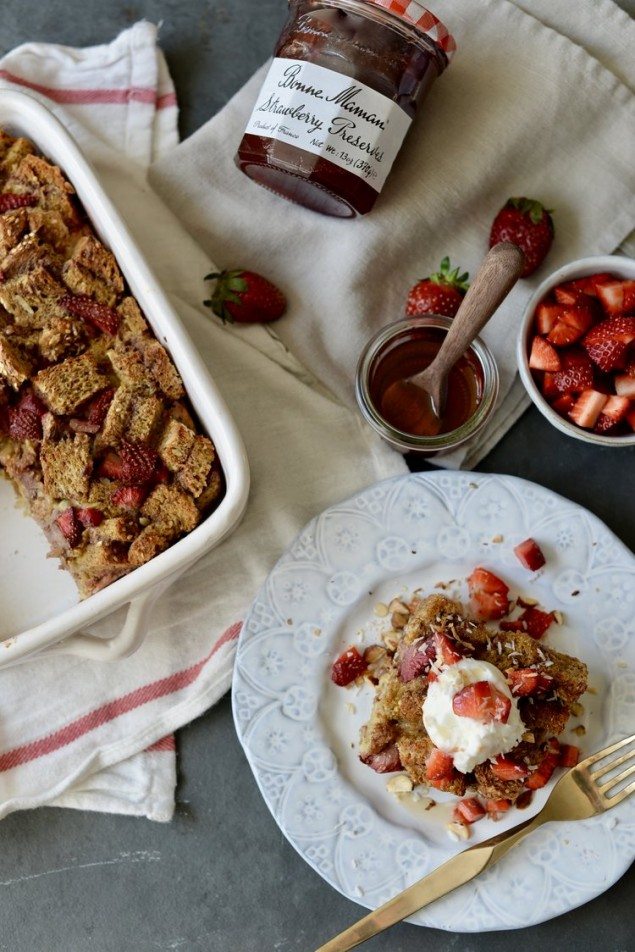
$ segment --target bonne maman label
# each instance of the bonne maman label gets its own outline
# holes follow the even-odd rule
[[[412,121],[405,111],[388,98],[356,80],[326,68],[303,61],[275,58],[262,86],[245,133],[278,140],[318,155],[362,178],[377,192],[381,190]]]

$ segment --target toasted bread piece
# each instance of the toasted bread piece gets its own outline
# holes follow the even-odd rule
[[[200,519],[200,513],[190,495],[182,491],[176,486],[163,484],[156,487],[145,502],[142,508],[143,515],[151,520],[155,525],[167,530],[172,530],[176,533],[189,532],[197,525]]]
[[[124,280],[114,257],[94,235],[85,235],[76,244],[70,259],[95,279],[118,295],[124,291]]]
[[[0,257],[4,258],[20,241],[29,227],[29,220],[26,208],[19,208],[0,215]]]
[[[46,321],[45,325],[38,336],[37,345],[39,352],[45,361],[52,363],[58,362],[69,356],[75,356],[84,348],[86,341],[85,327],[76,319],[68,315],[51,312]]]
[[[117,312],[121,320],[119,331],[119,337],[126,342],[135,342],[149,332],[149,327],[135,299],[131,297],[126,297],[117,308]]]
[[[203,436],[196,436],[191,450],[185,463],[176,475],[176,482],[196,499],[205,489],[208,476],[215,458],[215,451],[211,440]]]
[[[64,288],[55,278],[47,266],[39,262],[34,268],[10,280],[0,284],[0,304],[19,322],[27,326],[41,327],[47,318],[39,314],[40,308],[53,306],[56,300],[64,294]]]
[[[105,387],[108,381],[101,371],[90,353],[86,352],[79,356],[68,358],[61,363],[40,371],[34,378],[34,386],[38,394],[54,413],[63,414],[71,413],[82,403]]]
[[[158,450],[162,460],[171,471],[178,472],[185,464],[194,445],[195,437],[194,431],[185,425],[173,419],[170,419],[159,441]]]
[[[77,214],[70,197],[74,193],[74,189],[64,177],[58,167],[51,164],[41,157],[34,154],[26,154],[17,165],[13,163],[12,173],[6,184],[7,191],[24,191],[37,196],[39,205],[44,208],[51,208],[60,214],[65,222],[76,223],[77,219]],[[28,142],[28,147],[32,153],[32,146]],[[22,151],[27,147],[22,146]]]
[[[128,426],[128,439],[135,441],[152,443],[156,434],[160,427],[164,412],[164,405],[162,400],[155,395],[145,396],[137,396],[134,402]]]
[[[164,394],[172,400],[177,400],[184,396],[184,388],[180,376],[165,349],[156,339],[149,338],[141,340],[137,345],[142,355],[144,363],[151,373],[154,380]]]
[[[76,434],[74,438],[64,437],[59,442],[44,439],[40,453],[40,459],[44,480],[44,488],[51,498],[57,500],[67,499],[73,502],[80,502],[86,499],[89,491],[89,477],[92,470],[92,457],[89,437],[85,434]]]
[[[152,524],[143,529],[131,545],[128,552],[128,559],[131,566],[136,567],[141,565],[149,561],[168,547],[172,541],[174,537],[170,532],[166,532]]]
[[[31,366],[30,362],[27,358],[14,343],[10,342],[4,334],[0,333],[0,377],[12,388],[16,390],[28,379],[31,372]]]
[[[108,350],[107,356],[116,375],[125,386],[131,390],[148,396],[152,394],[155,388],[151,373],[145,366],[141,355],[130,347],[121,346]]]
[[[13,172],[19,167],[26,156],[33,154],[34,150],[33,144],[26,138],[20,137],[11,141],[3,155],[0,167],[2,174],[10,179]],[[6,190],[14,191],[19,193],[22,189],[16,188]]]

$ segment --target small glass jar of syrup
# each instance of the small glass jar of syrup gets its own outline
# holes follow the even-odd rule
[[[356,395],[362,413],[367,421],[380,436],[396,449],[431,456],[450,451],[475,436],[483,427],[495,409],[499,386],[498,370],[490,350],[479,337],[474,340],[467,351],[453,367],[448,378],[447,395],[438,433],[434,435],[412,433],[403,428],[399,418],[385,415],[384,395],[394,383],[406,380],[429,366],[439,350],[451,322],[450,318],[438,315],[427,315],[401,320],[387,325],[369,341],[359,360],[356,379]]]
[[[319,212],[347,219],[371,211],[411,124],[434,80],[447,68],[456,44],[444,25],[417,0],[290,0],[289,18],[280,37],[271,66],[255,104],[236,157],[239,168],[250,178],[281,196]]]

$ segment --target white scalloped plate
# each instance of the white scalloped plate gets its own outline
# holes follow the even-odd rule
[[[572,739],[586,754],[633,731],[635,720],[635,558],[598,519],[580,507],[535,484],[507,476],[444,472],[404,476],[384,481],[325,511],[305,528],[269,575],[242,628],[233,683],[233,705],[238,734],[265,800],[285,836],[314,869],[345,896],[370,908],[376,907],[465,847],[450,840],[445,829],[449,807],[439,806],[428,812],[413,812],[385,790],[386,779],[358,762],[357,734],[370,709],[373,689],[336,689],[329,677],[332,660],[363,631],[364,644],[372,643],[384,622],[372,614],[375,605],[418,587],[431,592],[436,582],[465,578],[477,563],[502,574],[514,591],[533,595],[546,607],[562,611],[566,623],[547,633],[547,644],[577,655],[588,664],[594,693],[584,696],[586,736]],[[491,871],[413,916],[412,922],[441,929],[469,932],[526,927],[564,913],[601,894],[627,870],[635,853],[635,801],[634,797],[608,814],[585,822],[547,825],[527,839]],[[536,813],[551,789],[546,787],[523,814],[514,809],[498,824],[486,818],[474,826],[473,844]],[[521,567],[511,549],[531,534],[544,550],[548,564],[533,576]]]

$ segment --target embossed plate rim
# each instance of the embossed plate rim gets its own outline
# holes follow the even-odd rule
[[[260,635],[259,645],[284,632],[280,612],[272,611],[278,616],[277,627],[260,623],[254,614],[258,606],[273,605],[272,586],[278,577],[284,574],[285,568],[299,561],[292,553],[307,539],[318,539],[326,518],[344,511],[351,515],[357,502],[378,493],[394,504],[400,497],[401,487],[410,484],[424,494],[428,494],[436,505],[443,504],[455,525],[463,510],[469,509],[473,496],[455,495],[457,513],[452,513],[442,486],[475,490],[474,497],[482,488],[495,483],[501,485],[513,499],[523,517],[527,515],[529,503],[523,496],[523,487],[538,499],[545,498],[545,525],[557,522],[558,516],[549,517],[549,509],[556,513],[560,507],[565,507],[565,514],[582,515],[591,531],[588,541],[592,548],[604,536],[616,554],[606,565],[608,571],[614,570],[635,577],[635,560],[632,553],[596,516],[577,504],[537,484],[515,477],[504,475],[439,471],[393,477],[375,484],[328,508],[305,526],[272,570],[257,596],[244,623],[238,646],[232,693],[232,705],[237,733],[264,799],[284,835],[301,856],[328,882],[349,899],[370,908],[377,904],[343,883],[337,873],[338,849],[340,842],[351,843],[354,839],[357,830],[348,828],[342,818],[349,806],[353,810],[347,814],[347,823],[357,810],[357,816],[367,815],[369,810],[380,829],[395,829],[396,842],[402,841],[395,851],[395,858],[403,845],[405,854],[419,843],[425,844],[420,849],[432,853],[433,867],[448,857],[433,843],[426,843],[421,833],[418,837],[380,815],[370,801],[357,789],[347,781],[340,784],[346,795],[347,806],[339,814],[337,842],[333,846],[333,863],[331,872],[320,868],[320,862],[331,861],[316,847],[320,834],[294,831],[284,819],[283,813],[295,782],[303,770],[305,781],[320,784],[319,771],[331,771],[338,777],[337,761],[327,749],[325,744],[319,745],[320,726],[309,731],[315,738],[316,746],[309,751],[305,748],[293,767],[272,763],[265,767],[253,750],[254,728],[278,705],[282,716],[283,708],[283,695],[275,692],[273,684],[270,689],[258,688],[244,677],[243,666],[246,654]],[[562,882],[547,881],[545,870],[550,854],[563,843],[580,847],[594,834],[606,836],[619,816],[628,818],[626,824],[622,821],[621,831],[626,832],[635,821],[635,811],[632,803],[627,803],[611,814],[581,823],[546,827],[509,856],[503,864],[449,896],[416,914],[410,921],[422,925],[454,931],[488,931],[524,927],[542,922],[579,906],[601,894],[626,871],[633,859],[633,849],[625,856],[615,856],[615,849],[601,851],[601,860],[607,868],[602,868],[603,882],[586,883],[569,872]],[[520,869],[520,879],[534,872],[540,867],[539,884],[543,887],[542,904],[535,891],[533,903],[524,918],[518,918],[513,891],[514,873]],[[246,686],[251,691],[258,690],[269,702],[260,709],[246,727],[242,725],[238,699]],[[368,890],[372,892],[384,888],[386,897],[418,877],[414,872],[409,876],[407,861],[401,865],[401,873],[396,872],[381,884]],[[289,774],[280,809],[276,808],[276,797],[266,789],[264,777]],[[493,897],[501,893],[501,869],[510,879],[511,899],[510,908],[502,909],[497,907]],[[532,869],[527,866],[529,849],[540,857],[548,857],[542,865],[535,863]],[[319,721],[318,708],[320,698],[316,697],[315,712],[305,717],[309,727]],[[324,649],[319,684],[324,680],[324,664],[330,665],[332,652]],[[548,908],[549,884],[558,896],[559,905]],[[309,779],[304,762],[309,754],[313,754],[311,769],[318,781]],[[501,515],[496,523],[496,532],[505,533],[505,517]],[[317,555],[301,563],[306,568],[319,566]],[[609,663],[608,652],[598,645],[604,663]],[[356,597],[368,586],[368,580],[362,581]],[[334,838],[334,830],[321,834],[323,839]],[[398,572],[386,570],[386,576],[398,577]],[[591,561],[594,553],[590,550],[585,556]],[[286,690],[284,703],[292,690],[291,686]],[[320,810],[319,796],[313,807]],[[363,882],[363,873],[357,872],[356,877]],[[360,510],[358,514],[362,521],[367,517]],[[434,852],[440,853],[438,861],[434,862]],[[341,606],[341,613],[345,612],[347,606]],[[385,531],[391,539],[388,525]],[[633,645],[628,643],[631,651],[633,655]],[[289,634],[295,630],[290,626]],[[611,594],[610,599],[619,597]],[[613,672],[616,681],[619,676]],[[508,883],[502,883],[507,889]]]

